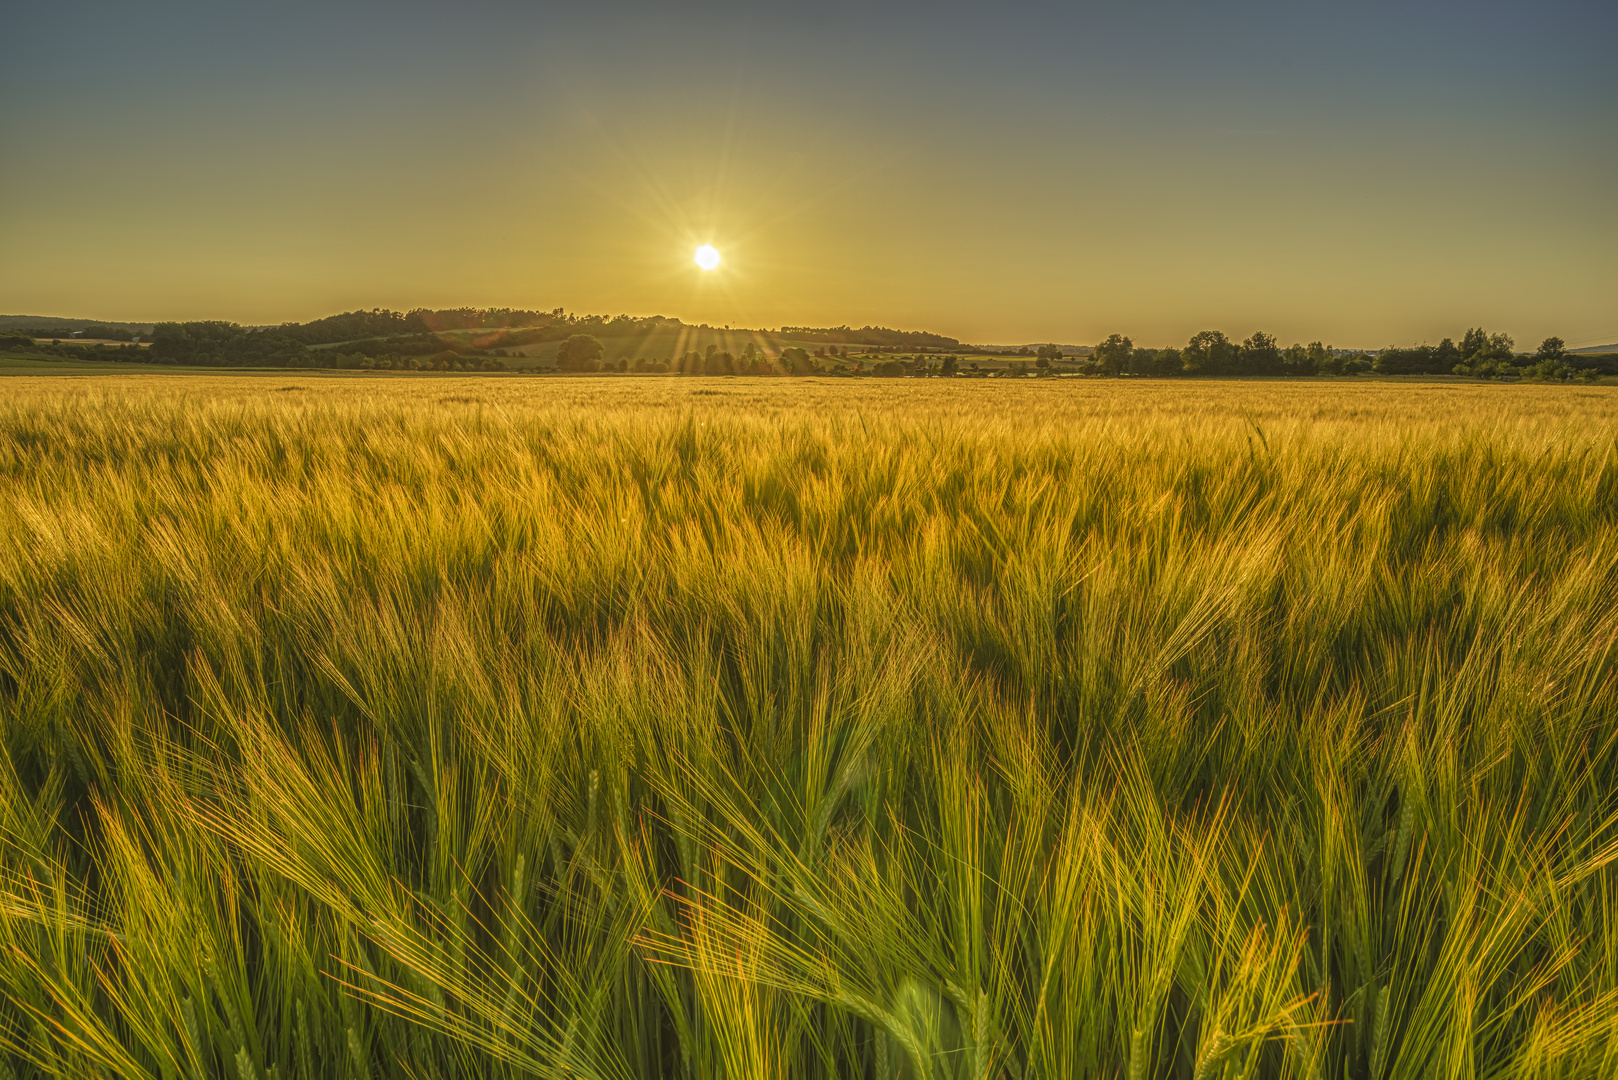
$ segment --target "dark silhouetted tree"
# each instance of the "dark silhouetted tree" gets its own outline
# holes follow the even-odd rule
[[[1133,344],[1130,338],[1113,332],[1106,340],[1095,347],[1092,358],[1101,370],[1109,374],[1120,374],[1130,369],[1130,361],[1133,354]]]
[[[794,375],[805,375],[810,373],[813,369],[812,361],[808,352],[803,347],[788,347],[781,353],[781,362],[788,372]]]
[[[1264,375],[1279,374],[1282,370],[1282,356],[1274,336],[1256,330],[1241,346],[1236,369],[1239,373]]]
[[[1318,341],[1309,343],[1307,349],[1308,361],[1313,372],[1317,374],[1338,375],[1343,373],[1343,359],[1331,348]]]
[[[564,371],[594,371],[599,370],[603,349],[602,343],[593,336],[586,334],[576,334],[571,336],[560,346],[557,356],[558,369]]]
[[[1194,335],[1180,354],[1183,371],[1188,374],[1199,375],[1216,375],[1229,373],[1239,354],[1239,346],[1228,339],[1221,330],[1205,330]]]

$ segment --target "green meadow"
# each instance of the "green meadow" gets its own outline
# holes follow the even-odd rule
[[[1446,383],[643,379],[234,378],[202,374],[6,380],[0,412],[0,1078],[806,1080],[1574,1078],[1618,1075],[1618,388]]]

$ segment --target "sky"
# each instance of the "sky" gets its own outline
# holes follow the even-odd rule
[[[1092,342],[1117,331],[1144,345],[1179,344],[1202,328],[1364,348],[1440,339],[1480,324],[1531,345],[1554,333],[1575,346],[1618,342],[1618,5],[1608,0],[1514,2],[1032,3],[706,2],[150,2],[54,2],[0,6],[0,312],[134,321],[213,318],[267,325],[360,308],[511,307],[654,316],[737,326],[876,324],[944,333],[969,342]],[[718,270],[700,271],[691,253],[708,242],[724,255]]]

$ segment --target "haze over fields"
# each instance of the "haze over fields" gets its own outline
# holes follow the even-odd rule
[[[0,176],[0,309],[119,320],[222,319],[261,325],[357,309],[501,305],[666,316],[718,326],[881,324],[988,342],[1096,342],[1115,330],[1167,345],[1209,326],[1371,346],[1433,339],[1472,325],[1508,326],[1520,342],[1560,334],[1574,348],[1618,340],[1615,105],[1615,8],[1602,3],[1232,4],[593,4],[579,7],[480,1],[454,5],[357,3],[264,5],[60,3],[12,6],[4,21],[9,56],[0,71],[0,136],[11,150]],[[725,261],[706,275],[691,263],[696,246],[713,243]]]

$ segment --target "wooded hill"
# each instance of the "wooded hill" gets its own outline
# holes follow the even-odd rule
[[[152,362],[212,366],[328,366],[322,353],[337,347],[346,355],[425,357],[448,352],[462,356],[494,355],[561,340],[579,334],[625,343],[625,351],[635,355],[658,351],[671,356],[695,346],[696,339],[728,334],[755,341],[760,349],[776,351],[806,342],[836,343],[885,348],[952,348],[957,340],[926,332],[900,331],[880,327],[815,329],[785,328],[779,331],[720,328],[663,317],[573,315],[559,308],[551,311],[459,308],[400,312],[383,309],[348,312],[313,321],[256,329],[220,321],[157,323],[152,333]]]

